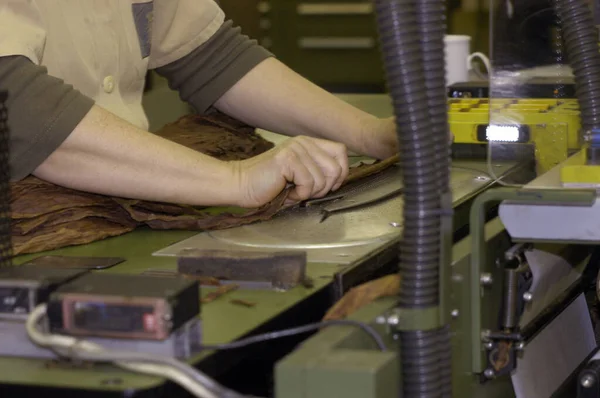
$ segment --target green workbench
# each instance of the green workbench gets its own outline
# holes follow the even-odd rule
[[[202,307],[203,337],[205,345],[228,342],[242,337],[277,315],[325,288],[331,281],[333,276],[340,268],[334,264],[309,264],[308,272],[315,282],[312,288],[298,287],[286,292],[263,290],[241,290],[233,291]],[[148,390],[164,381],[157,378],[136,375],[115,369],[103,368],[103,372],[80,369],[62,369],[58,367],[46,368],[46,361],[41,360],[10,358],[0,358],[0,384],[43,385],[49,387],[63,387],[87,389],[105,388],[122,390],[135,389]],[[125,262],[103,272],[137,274],[149,269],[175,269],[175,260],[168,257],[153,257],[150,253],[195,234],[190,232],[138,230],[122,236],[108,239],[83,246],[72,247],[41,254],[22,256],[15,259],[18,264],[43,254],[56,254],[76,256],[119,256],[127,259]],[[240,299],[255,302],[255,306],[251,308],[244,307],[230,303],[230,299]],[[106,380],[116,378],[123,380],[112,387]],[[210,354],[205,353],[193,358],[194,363]],[[214,289],[202,287],[202,296]]]
[[[394,263],[396,244],[390,241],[380,247],[379,252],[369,253],[370,259],[364,258],[358,264],[308,263],[308,274],[314,281],[313,288],[297,287],[286,292],[240,289],[230,292],[214,301],[202,306],[203,343],[208,344],[226,343],[257,332],[263,332],[317,320],[336,298],[348,288],[371,278],[381,271],[383,263]],[[3,386],[10,385],[76,389],[100,392],[112,391],[118,395],[129,395],[130,391],[155,389],[165,383],[162,379],[129,373],[106,365],[93,369],[62,366],[48,366],[48,361],[2,357],[0,361],[0,393]],[[154,252],[193,236],[196,232],[168,231],[156,231],[141,229],[124,235],[82,246],[18,257],[15,261],[19,264],[38,256],[46,254],[55,254],[77,256],[117,256],[125,258],[125,262],[102,272],[137,274],[149,269],[175,270],[175,258],[151,256]],[[391,115],[392,110],[388,96],[381,95],[349,95],[342,98],[369,112],[382,117]],[[232,355],[242,355],[236,350],[235,354],[204,352],[190,360],[208,373],[217,375],[226,372]],[[256,303],[255,307],[244,307],[231,303],[231,299],[240,299]],[[353,272],[357,275],[343,282],[343,288],[340,292],[340,275],[345,275]],[[202,296],[214,289],[202,287]],[[460,204],[468,210],[468,202]],[[153,392],[152,396],[162,396]],[[268,347],[274,349],[276,344]]]
[[[263,290],[235,290],[208,304],[202,306],[203,340],[206,345],[233,341],[251,333],[280,315],[320,293],[323,297],[331,297],[326,290],[330,287],[335,275],[343,269],[339,265],[309,263],[308,274],[315,281],[312,288],[298,287],[286,292]],[[165,382],[159,378],[137,375],[104,366],[101,372],[85,368],[75,369],[68,367],[46,366],[49,361],[3,357],[0,360],[0,385],[16,385],[91,390],[106,390],[119,391],[152,389]],[[140,229],[122,236],[111,238],[83,246],[71,247],[44,253],[21,256],[14,260],[17,265],[36,257],[47,254],[55,254],[75,256],[117,256],[125,258],[125,262],[103,272],[137,274],[149,269],[176,269],[175,258],[151,256],[153,252],[192,236],[197,232],[173,231],[155,231],[147,229]],[[392,112],[388,97],[383,95],[349,95],[342,98],[369,112],[381,116],[389,116]],[[160,115],[162,123],[179,115],[185,107],[177,105],[178,98],[168,88],[159,86],[153,96],[161,95],[172,104],[170,115]],[[257,303],[252,309],[230,303],[233,298]],[[191,359],[196,363],[212,355],[208,352]],[[153,100],[151,96],[147,101],[148,113],[152,116]],[[265,135],[277,142],[282,138],[264,131]],[[214,288],[202,287],[202,295],[208,294]]]

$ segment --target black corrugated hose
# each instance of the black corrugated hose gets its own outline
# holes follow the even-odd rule
[[[420,30],[420,40],[422,44],[424,76],[431,127],[436,145],[435,152],[440,196],[450,193],[450,147],[448,143],[448,134],[449,128],[447,106],[447,97],[445,75],[445,47],[444,38],[447,30],[446,11],[446,0],[417,0],[417,14]],[[452,357],[450,327],[446,325],[436,331],[438,338],[438,361],[440,380],[440,392],[437,396],[444,398],[452,398]],[[425,395],[414,395],[420,397]]]
[[[400,246],[400,270],[402,277],[399,305],[401,309],[419,309],[439,306],[439,283],[441,194],[448,191],[449,169],[449,149],[446,104],[443,36],[445,32],[444,9],[443,3],[429,1],[423,8],[417,5],[417,0],[375,0],[376,16],[388,86],[392,99],[397,127],[404,187],[403,221],[403,237]],[[447,327],[435,330],[400,331],[403,398],[437,398],[451,395],[449,383],[450,369],[443,370],[450,357],[449,333]]]
[[[438,170],[438,180],[440,196],[450,191],[450,157],[448,141],[448,124],[447,101],[445,74],[445,50],[444,37],[446,33],[446,2],[442,0],[419,0],[417,4],[417,14],[420,30],[420,40],[422,44],[424,76],[431,127],[435,140],[436,146],[435,151]],[[452,357],[450,331],[449,325],[436,330],[438,337],[438,362],[440,378],[440,394],[435,396],[446,398],[452,398]]]
[[[599,39],[597,29],[594,24],[592,12],[587,0],[554,0],[554,6],[560,21],[569,63],[573,70],[576,86],[576,93],[580,108],[582,127],[584,131],[600,130],[600,55],[598,43]]]
[[[439,305],[440,209],[439,198],[448,188],[447,148],[441,140],[447,140],[446,95],[441,90],[444,71],[442,27],[445,34],[445,26],[443,4],[433,0],[375,0],[376,15],[387,81],[395,112],[404,182],[404,229],[400,252],[400,269],[402,280],[399,306],[408,309],[423,308]],[[586,0],[556,0],[555,6],[562,24],[567,52],[575,77],[584,131],[600,129],[600,54],[598,50],[598,36]],[[449,364],[449,339],[448,326],[439,330],[400,332],[404,398],[446,397],[451,395],[450,372],[441,363]]]

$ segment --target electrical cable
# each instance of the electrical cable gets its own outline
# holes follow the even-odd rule
[[[211,345],[202,345],[201,348],[208,350],[227,350],[240,348],[254,344],[305,333],[325,327],[345,325],[359,327],[369,335],[381,351],[387,351],[386,345],[381,337],[372,327],[367,324],[361,322],[350,320],[329,320],[327,321],[319,322],[283,330],[256,335],[230,343]]]
[[[26,324],[26,329],[29,337],[35,344],[52,350],[60,356],[72,359],[94,362],[111,362],[125,370],[167,378],[181,386],[197,397],[202,398],[250,398],[226,388],[191,366],[174,358],[141,353],[116,351],[106,349],[100,345],[68,336],[47,334],[40,331],[40,322],[45,319],[47,306],[43,304],[35,308],[28,318]],[[331,326],[349,325],[361,328],[370,336],[381,351],[387,350],[382,338],[371,326],[361,322],[349,320],[330,320],[249,337],[232,343],[224,344],[200,346],[206,350],[224,350],[244,347],[248,345],[296,335]]]
[[[29,338],[37,345],[51,349],[61,356],[86,361],[111,362],[124,369],[134,372],[164,377],[178,384],[198,398],[247,398],[246,396],[239,394],[220,385],[203,373],[184,363],[173,358],[137,353],[117,352],[108,350],[99,345],[67,336],[46,334],[39,330],[40,323],[46,314],[46,305],[42,304],[34,309],[28,318],[26,324],[26,328]]]

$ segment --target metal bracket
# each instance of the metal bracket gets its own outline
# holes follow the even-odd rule
[[[484,381],[497,377],[511,374],[517,367],[517,361],[518,353],[524,349],[525,344],[522,338],[519,334],[512,334],[501,332],[497,333],[493,333],[488,336],[488,340],[484,344],[484,348],[486,353],[487,365],[483,373]]]
[[[470,212],[470,222],[472,243],[470,275],[471,336],[480,336],[482,331],[481,308],[482,295],[481,278],[481,267],[487,259],[484,233],[486,209],[487,204],[501,202],[507,200],[528,203],[532,205],[547,205],[553,203],[575,206],[591,206],[596,200],[596,190],[555,189],[497,188],[488,190],[477,197],[472,204]],[[471,366],[472,372],[478,374],[484,372],[482,352],[479,339],[471,338]]]

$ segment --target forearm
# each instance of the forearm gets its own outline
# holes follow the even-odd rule
[[[275,59],[269,58],[251,70],[219,99],[215,104],[216,108],[251,125],[292,136],[305,135],[322,138],[345,143],[352,151],[369,154],[369,149],[365,147],[366,137],[375,130],[381,128],[381,120],[348,104],[305,79]]]
[[[235,203],[235,181],[230,164],[207,156],[137,128],[95,105],[64,142],[35,170],[34,175],[53,183],[74,189],[109,195],[175,203],[182,203],[196,205],[226,205]]]

